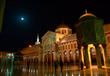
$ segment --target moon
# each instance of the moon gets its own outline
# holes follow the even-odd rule
[[[21,21],[24,21],[24,17],[21,17]]]

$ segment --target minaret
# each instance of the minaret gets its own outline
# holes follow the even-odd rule
[[[40,44],[39,38],[39,34],[37,34],[37,41],[35,42],[35,46],[36,45]]]
[[[87,14],[88,13],[86,8],[85,10],[85,14]]]

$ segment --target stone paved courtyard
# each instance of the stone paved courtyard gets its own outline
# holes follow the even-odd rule
[[[59,66],[56,67],[51,65],[52,66],[45,65],[47,66],[41,65],[36,66],[38,65],[34,66],[36,65],[30,65],[29,67],[20,65],[13,65],[12,67],[8,67],[8,66],[3,68],[2,70],[1,68],[0,76],[110,76],[110,69],[103,69],[105,68],[101,69],[94,68],[90,70],[91,69],[86,69],[82,70],[78,69],[78,66],[72,65],[70,66],[69,64],[68,66],[66,65],[63,66],[61,71],[61,67]]]

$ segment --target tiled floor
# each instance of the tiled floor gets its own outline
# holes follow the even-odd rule
[[[28,67],[25,65],[26,66],[20,65],[21,66],[15,65],[12,67],[8,67],[8,66],[2,69],[1,68],[0,76],[110,76],[110,69],[96,69],[98,68],[86,69],[82,70],[78,69],[78,66],[75,66],[71,65],[71,66],[69,65],[67,66],[68,65],[62,66],[62,69],[61,68],[61,66],[59,66],[55,67],[51,65],[52,66],[44,65],[46,66],[40,65],[31,65]]]

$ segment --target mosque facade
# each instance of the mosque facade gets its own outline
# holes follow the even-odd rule
[[[93,14],[86,11],[84,12],[86,13],[81,16],[80,17],[78,22],[75,26],[77,31],[75,32],[77,33],[72,33],[72,29],[70,29],[67,25],[63,24],[60,24],[56,30],[55,29],[54,36],[54,42],[50,41],[53,39],[49,40],[49,41],[53,42],[49,44],[53,45],[54,43],[54,52],[50,48],[50,50],[48,49],[48,51],[51,56],[52,57],[47,56],[52,59],[49,60],[53,62],[57,60],[58,61],[62,61],[63,63],[67,63],[71,64],[75,63],[79,65],[80,62],[83,62],[85,67],[88,68],[92,68],[92,66],[96,66],[97,64],[97,68],[100,68],[108,66],[110,58],[110,49],[109,45],[110,41],[110,33],[108,27],[110,28],[109,25],[104,25],[104,24],[103,20],[98,18]],[[44,41],[46,40],[42,40],[42,44],[43,45],[44,45],[43,42],[44,43],[48,44],[49,43]],[[44,39],[49,39],[50,36],[46,35],[43,35],[47,37]],[[42,46],[44,48],[48,48],[46,46]],[[43,49],[44,52],[45,49]]]
[[[38,61],[50,65],[55,63],[53,62],[63,62],[63,64],[74,64],[78,66],[82,61],[84,65],[87,68],[92,68],[92,66],[96,66],[98,68],[102,68],[108,66],[110,62],[110,24],[104,24],[103,20],[98,18],[93,14],[86,11],[82,16],[80,16],[79,20],[75,26],[76,28],[76,33],[72,33],[72,29],[67,26],[67,25],[63,23],[59,25],[58,26],[55,30],[56,31],[47,31],[41,38],[41,43],[40,43],[38,38],[37,41],[34,46],[30,47],[27,48],[21,51],[21,52],[23,55],[24,53],[23,58],[25,62],[28,60],[34,60],[38,59]],[[35,57],[37,57],[34,59],[33,58]],[[33,57],[31,59],[29,58]],[[31,55],[29,54],[32,54],[32,56]],[[29,50],[26,50],[27,49]],[[29,52],[30,51],[32,52]]]

